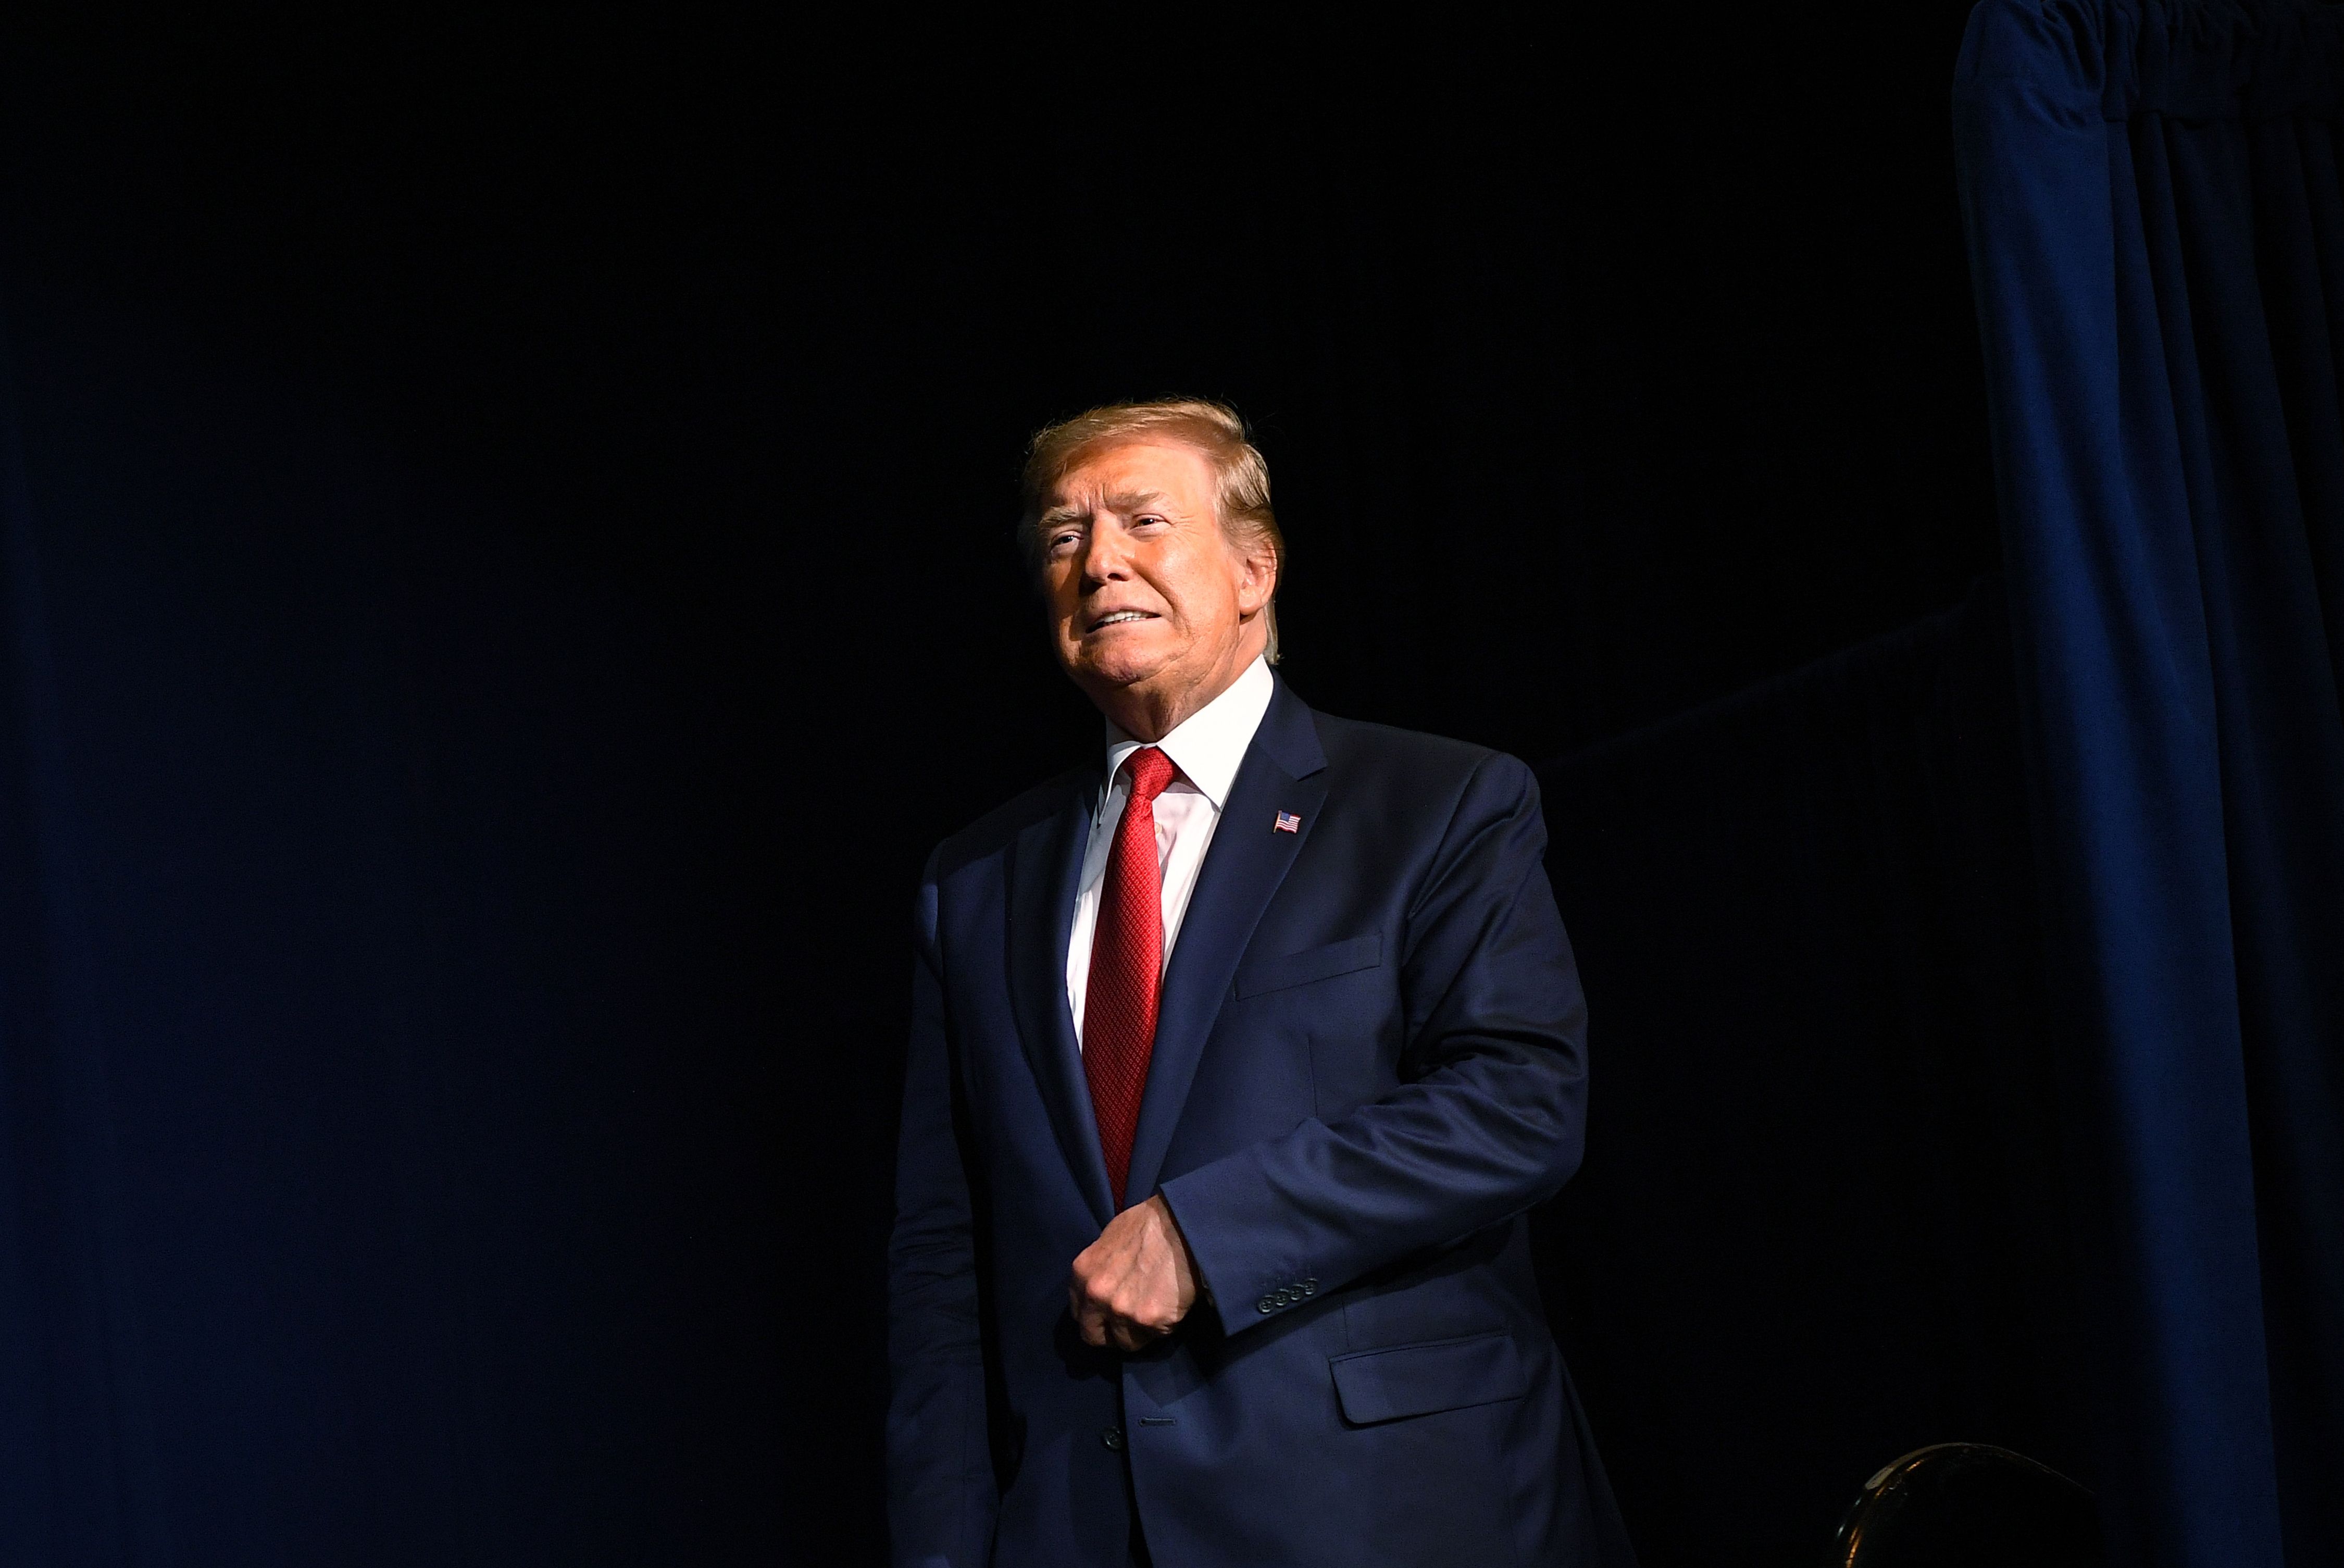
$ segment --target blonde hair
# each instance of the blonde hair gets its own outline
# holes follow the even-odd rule
[[[1057,481],[1084,459],[1109,447],[1144,440],[1175,441],[1195,449],[1209,461],[1217,478],[1217,517],[1226,535],[1241,549],[1268,549],[1278,571],[1271,599],[1261,610],[1267,638],[1266,658],[1274,665],[1279,658],[1279,641],[1274,603],[1277,582],[1282,582],[1287,550],[1272,509],[1268,466],[1236,410],[1219,402],[1198,399],[1165,399],[1104,405],[1045,428],[1032,438],[1022,474],[1026,508],[1021,532],[1030,560],[1038,571],[1042,547],[1037,522]]]

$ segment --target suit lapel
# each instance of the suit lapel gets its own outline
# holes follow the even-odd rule
[[[1069,797],[1058,811],[1026,828],[1016,839],[1010,866],[1010,956],[1013,996],[1023,1043],[1069,1165],[1101,1229],[1115,1212],[1096,1122],[1066,998],[1066,955],[1089,821],[1103,781],[1095,772],[1069,791]]]
[[[1325,761],[1309,709],[1280,682],[1237,774],[1183,918],[1161,992],[1157,1026],[1127,1184],[1127,1201],[1137,1202],[1152,1194],[1206,1044],[1255,927],[1314,825],[1327,790]],[[1296,831],[1278,831],[1275,824],[1281,813],[1300,819]]]

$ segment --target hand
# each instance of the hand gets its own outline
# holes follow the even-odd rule
[[[1167,1205],[1160,1194],[1115,1217],[1097,1239],[1074,1259],[1069,1285],[1070,1310],[1084,1340],[1094,1347],[1113,1346],[1130,1353],[1177,1327],[1193,1305],[1198,1293],[1195,1263]]]

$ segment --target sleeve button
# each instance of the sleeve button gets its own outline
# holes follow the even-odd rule
[[[1272,1297],[1266,1295],[1257,1302],[1257,1309],[1259,1313],[1267,1315],[1277,1310],[1278,1304]]]

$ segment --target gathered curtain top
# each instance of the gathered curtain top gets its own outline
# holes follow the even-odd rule
[[[2146,114],[2187,120],[2301,116],[2344,118],[2344,5],[2315,0],[1984,0],[1974,41],[1956,82],[1956,96],[1987,82],[2022,81],[2049,100],[2041,106],[2069,117],[2123,121]]]

